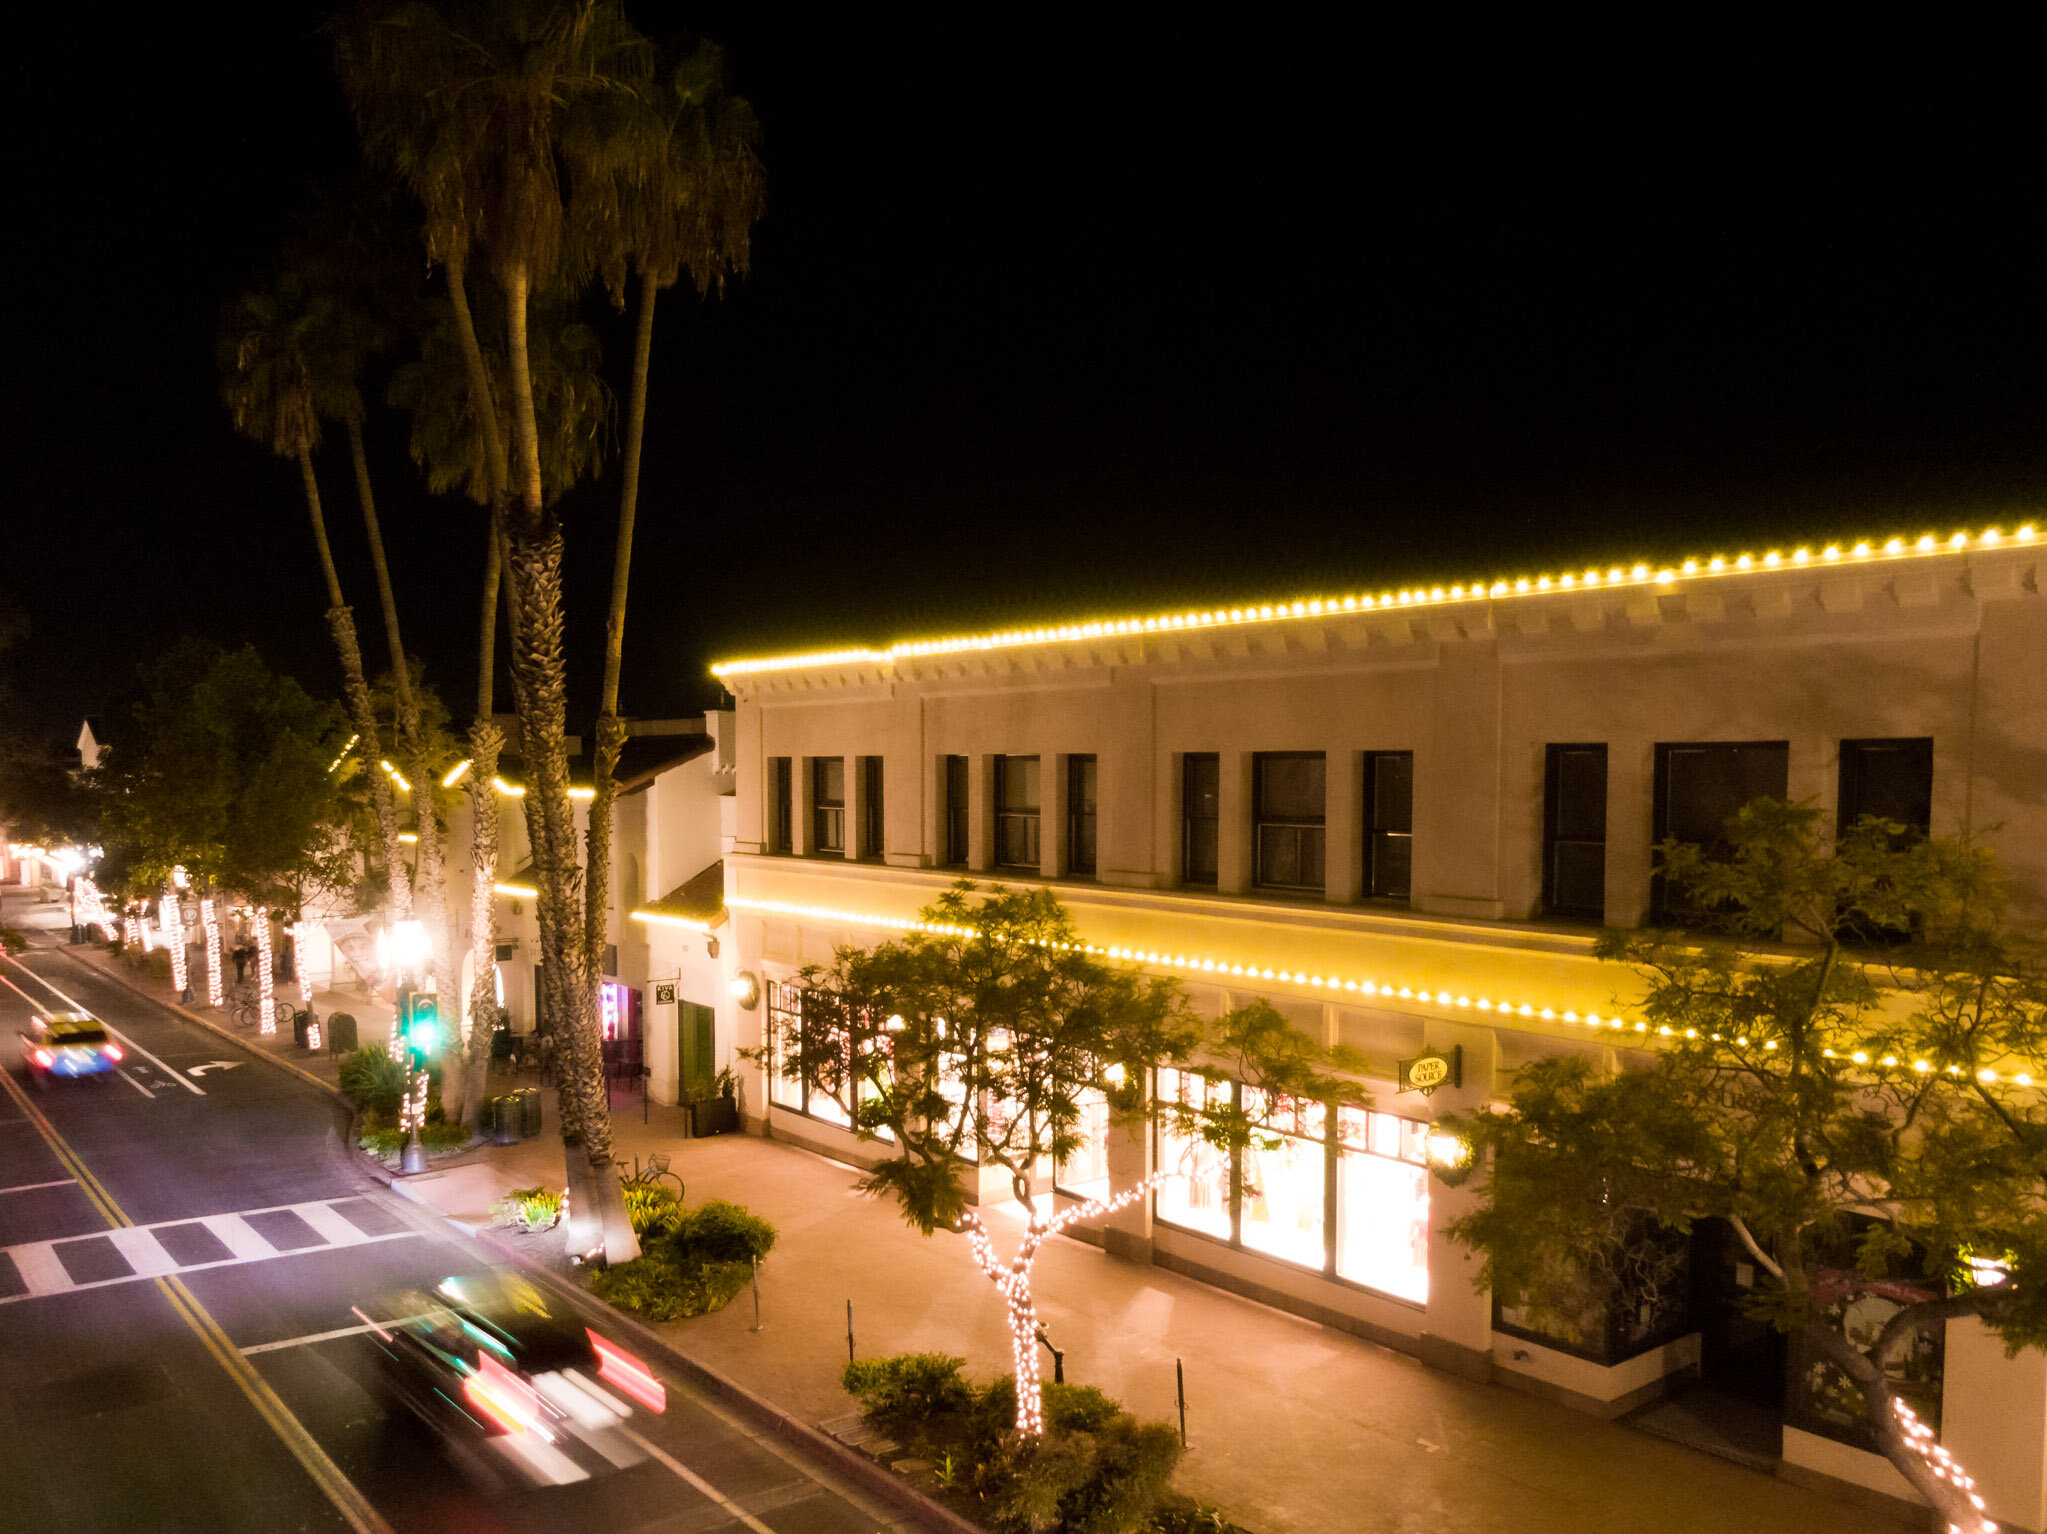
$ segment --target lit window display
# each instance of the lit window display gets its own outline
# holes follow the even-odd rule
[[[1157,1122],[1158,1169],[1165,1175],[1155,1190],[1155,1212],[1157,1219],[1227,1240],[1233,1237],[1229,1156],[1194,1133],[1183,1133],[1168,1111]],[[1157,1092],[1162,1105],[1180,1101],[1193,1111],[1208,1107],[1227,1109],[1233,1101],[1234,1084],[1163,1066],[1157,1073]]]
[[[1325,1105],[1286,1097],[1272,1098],[1256,1088],[1243,1087],[1243,1107],[1258,1126],[1245,1150],[1246,1166],[1241,1198],[1240,1238],[1245,1247],[1320,1271],[1327,1263],[1325,1224],[1328,1157]]]
[[[1075,1094],[1079,1115],[1075,1129],[1081,1141],[1079,1148],[1056,1168],[1055,1186],[1062,1192],[1083,1199],[1106,1198],[1111,1193],[1108,1160],[1109,1106],[1106,1097],[1096,1089],[1084,1088]]]
[[[1428,1174],[1426,1164],[1426,1124],[1346,1106],[1338,1113],[1339,1153],[1336,1187],[1336,1269],[1339,1277],[1419,1303],[1426,1302],[1428,1291]]]
[[[801,1080],[787,1073],[785,1050],[800,1038],[801,994],[797,987],[771,981],[768,985],[768,1030],[772,1064],[769,1074],[769,1094],[772,1104],[802,1112],[804,1108],[804,1086]]]

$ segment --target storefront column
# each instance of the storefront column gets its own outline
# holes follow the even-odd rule
[[[1489,1290],[1473,1287],[1479,1256],[1446,1236],[1448,1225],[1477,1208],[1481,1197],[1471,1185],[1454,1189],[1432,1175],[1430,1181],[1429,1236],[1429,1295],[1418,1353],[1432,1367],[1484,1382],[1491,1379],[1492,1298]],[[1432,1119],[1450,1114],[1483,1111],[1493,1096],[1497,1051],[1495,1030],[1479,1026],[1431,1020],[1424,1031],[1427,1045],[1447,1055],[1454,1046],[1462,1046],[1462,1084],[1438,1088],[1427,1101],[1427,1112]],[[1389,1111],[1406,1111],[1403,1101],[1382,1103]]]
[[[1107,1128],[1106,1145],[1110,1189],[1115,1195],[1138,1185],[1152,1171],[1152,1138],[1147,1121],[1142,1114],[1129,1117],[1113,1115]],[[1148,1195],[1106,1217],[1103,1222],[1103,1248],[1108,1255],[1148,1266],[1152,1257],[1152,1198]]]
[[[969,756],[968,866],[971,871],[987,872],[993,865],[993,756],[978,752]]]
[[[1975,1481],[1992,1517],[2010,1530],[2047,1531],[2047,1355],[2034,1348],[2007,1359],[2003,1343],[1975,1318],[1952,1320],[1946,1326],[1941,1442]]]
[[[1218,893],[1241,894],[1252,886],[1252,757],[1251,753],[1226,751],[1219,753],[1218,831]]]

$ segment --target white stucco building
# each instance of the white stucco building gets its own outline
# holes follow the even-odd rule
[[[1665,834],[1710,840],[1728,811],[1760,793],[1811,801],[1846,820],[1870,810],[1990,843],[2013,878],[2023,918],[2047,916],[2047,611],[2032,528],[1429,586],[1329,593],[1287,602],[730,663],[716,669],[737,699],[723,961],[762,988],[757,1009],[719,1004],[717,1053],[764,1041],[799,965],[893,933],[959,875],[1056,887],[1085,940],[1179,981],[1211,1013],[1263,995],[1314,1035],[1364,1052],[1375,1111],[1303,1118],[1257,1166],[1258,1199],[1242,1199],[1202,1148],[1108,1137],[1061,1184],[1128,1186],[1156,1164],[1186,1171],[1095,1234],[1113,1254],[1189,1274],[1415,1354],[1433,1365],[1615,1414],[1654,1396],[1675,1372],[1764,1376],[1787,1365],[1741,1328],[1689,1314],[1611,1316],[1578,1337],[1535,1336],[1471,1284],[1472,1258],[1440,1234],[1469,1198],[1430,1178],[1420,1148],[1430,1119],[1488,1103],[1531,1058],[1572,1050],[1612,1064],[1640,1041],[1625,1015],[1632,977],[1591,957],[1597,925],[1637,926],[1652,916],[1651,846]],[[2047,1357],[2007,1359],[1974,1323],[1954,1323],[1945,1337],[1943,1435],[2011,1526],[2047,1528]],[[1909,1496],[1890,1466],[1834,1434],[1794,1399],[1782,1432],[1783,1470]],[[752,1127],[857,1162],[865,1152],[825,1106],[749,1072],[743,1096]],[[1461,1052],[1462,1080],[1426,1098],[1397,1090],[1396,1064],[1425,1048]],[[1708,1245],[1691,1254],[1708,1283],[1738,1286],[1741,1265]],[[694,871],[672,857],[648,886],[668,889]],[[1206,1090],[1165,1072],[1159,1091]]]

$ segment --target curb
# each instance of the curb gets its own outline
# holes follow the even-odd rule
[[[672,1341],[636,1319],[575,1286],[485,1229],[473,1229],[449,1218],[448,1223],[463,1230],[502,1260],[516,1265],[556,1292],[601,1309],[641,1346],[659,1354],[692,1385],[734,1409],[737,1414],[780,1439],[932,1534],[987,1534],[986,1530],[917,1490],[900,1477],[742,1385],[714,1371],[678,1350]],[[392,1180],[393,1191],[424,1204]]]
[[[336,1085],[287,1060],[280,1057],[178,1004],[155,996],[115,969],[98,965],[72,954],[67,946],[55,950],[68,960],[120,985],[141,997],[212,1033],[250,1056],[273,1065],[326,1092],[353,1111],[353,1105]]]

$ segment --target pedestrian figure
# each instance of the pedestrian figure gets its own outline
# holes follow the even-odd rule
[[[252,955],[252,951],[245,940],[239,937],[231,953],[236,969],[236,985],[244,983],[246,967]]]

